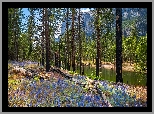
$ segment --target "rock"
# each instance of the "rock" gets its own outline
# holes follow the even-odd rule
[[[74,78],[72,78],[72,82],[73,80],[74,82],[78,80]]]
[[[85,88],[89,89],[89,86],[87,85],[85,85]]]
[[[12,72],[16,74],[20,72],[20,68],[17,66],[13,68],[12,71]]]
[[[93,85],[90,84],[89,87],[91,90],[93,87]]]
[[[21,74],[25,76],[26,74],[26,70],[22,68],[21,67],[20,72]]]
[[[28,71],[26,71],[25,74],[25,76],[29,79],[33,78],[34,77],[32,73]]]
[[[45,74],[45,79],[50,80],[50,76],[47,74]]]

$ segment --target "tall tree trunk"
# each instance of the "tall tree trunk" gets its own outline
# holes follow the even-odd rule
[[[97,23],[96,27],[98,28],[96,28],[97,32],[97,50],[96,63],[96,76],[99,77],[99,67],[100,53],[100,34],[99,21],[99,10],[101,9],[97,8],[97,15],[96,19]]]
[[[64,57],[64,61],[65,67],[64,68],[66,71],[67,67],[67,47],[66,36],[65,38],[65,42],[64,55],[65,55]]]
[[[41,41],[42,45],[42,62],[41,60],[43,67],[44,65],[44,16],[45,18],[44,11],[44,7],[43,9],[43,16],[42,23],[43,21],[42,29],[43,27],[42,36],[42,43]]]
[[[18,54],[18,40],[19,36],[18,38],[19,34],[20,33],[16,33],[16,61],[20,60],[19,59]]]
[[[61,67],[61,63],[60,50],[61,44],[61,40],[60,38],[59,45],[59,68]]]
[[[58,67],[58,52],[55,52],[55,66]]]
[[[17,22],[16,21],[18,20],[15,20],[14,23],[14,29],[13,27],[14,31],[14,42],[15,56],[15,60],[18,61],[18,54],[17,49],[18,51],[17,46],[17,32],[16,34],[17,28]],[[14,16],[16,19],[17,14],[16,16],[16,8],[14,11]]]
[[[67,58],[66,45],[66,36],[65,38],[65,51],[64,49],[65,53],[64,62],[65,66],[64,68],[66,71],[67,67]]]
[[[100,52],[100,59],[99,64],[100,68],[102,65],[101,60],[102,62],[101,58],[102,60],[101,56],[101,52],[103,51],[99,50]],[[101,46],[100,47],[101,49]]]
[[[44,66],[44,44],[42,44],[42,61],[41,62],[42,62],[42,66]],[[44,38],[43,38],[43,41],[44,41]],[[44,36],[43,36],[44,37]]]
[[[48,13],[47,15],[48,11],[47,13],[47,8],[45,8],[45,30],[46,44],[46,72],[49,72],[50,67],[49,56],[49,34],[48,21]]]
[[[122,8],[116,8],[116,82],[123,82],[122,75]]]
[[[68,60],[68,70],[70,70],[71,64],[71,53],[69,49]]]
[[[26,54],[25,50],[23,50],[22,61],[24,61],[25,60],[25,56]]]
[[[81,71],[82,69],[81,70],[82,64],[82,48],[81,44],[82,42],[80,34],[80,7],[79,9],[79,14],[78,18],[79,30],[79,35],[78,33],[79,37],[78,35],[79,39],[79,54],[80,66],[80,74],[83,72]]]
[[[80,74],[84,75],[84,66],[85,66],[83,62],[82,65],[82,73]]]
[[[67,65],[67,70],[70,70],[70,65],[69,58],[70,52],[69,48],[71,48],[69,46],[70,42],[69,44],[70,40],[69,42],[69,36],[68,23],[68,18],[69,20],[68,16],[69,12],[69,8],[67,8],[67,20],[66,27],[67,31],[66,29],[67,33],[67,43],[68,41],[67,46],[67,52],[66,50],[67,57],[66,55],[67,59],[66,57]]]
[[[49,64],[49,70],[50,68],[52,58],[50,57],[52,57],[51,52],[51,27],[50,29],[51,25],[51,21],[49,20],[49,16],[50,16],[49,14],[47,20],[48,18],[48,25],[47,23],[48,27],[48,44],[49,50],[48,50]],[[49,11],[51,12],[50,8]]]
[[[15,30],[15,53],[16,61],[18,61],[18,53],[17,40],[17,35]]]
[[[75,70],[75,52],[74,54],[75,50],[75,48],[74,45],[75,47],[74,42],[74,21],[75,15],[74,17],[75,13],[75,9],[73,8],[72,8],[72,44],[71,42],[72,46],[72,67],[74,72]]]

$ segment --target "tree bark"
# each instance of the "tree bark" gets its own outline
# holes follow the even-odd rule
[[[70,43],[69,38],[69,34],[68,25],[68,21],[69,17],[68,19],[69,14],[68,16],[69,12],[69,8],[67,8],[67,21],[66,25],[67,37],[67,52],[66,50],[67,57],[66,55],[67,58],[66,59],[67,63],[66,61],[67,65],[67,70],[70,70],[70,65],[69,58],[70,52],[69,47],[70,49],[69,45]]]
[[[122,82],[123,84],[122,73],[122,8],[116,8],[116,84],[118,82]]]
[[[79,39],[79,54],[80,66],[80,74],[83,72],[81,71],[82,69],[81,70],[82,64],[82,44],[81,46],[82,41],[80,35],[80,7],[79,9],[79,14],[78,18],[79,30],[79,35],[78,33],[79,37],[78,35]]]
[[[48,13],[47,15],[48,11],[47,13],[47,8],[45,8],[45,30],[46,44],[46,72],[49,72],[50,67],[49,56],[49,34],[48,21]]]
[[[43,27],[42,36],[42,43],[41,41],[42,45],[42,62],[41,60],[43,67],[44,65],[44,15],[45,17],[44,13],[44,9],[43,7],[43,13],[42,11],[43,15],[42,24],[43,22],[42,29]]]
[[[72,67],[74,72],[75,70],[75,52],[74,54],[75,50],[74,39],[74,21],[75,15],[74,17],[75,10],[76,9],[72,8],[72,44],[71,42],[72,46]]]
[[[59,45],[59,64],[58,66],[60,69],[61,65],[61,61],[60,52],[61,44],[61,40],[60,38]]]
[[[99,67],[100,53],[100,34],[99,21],[99,8],[95,9],[97,10],[97,15],[96,19],[97,23],[96,27],[97,33],[97,50],[96,63],[96,77],[99,77]]]

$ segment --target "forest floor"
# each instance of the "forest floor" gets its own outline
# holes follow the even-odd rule
[[[85,76],[77,75],[73,75],[72,80],[69,81],[68,79],[64,77],[60,74],[55,72],[57,68],[54,69],[50,72],[46,72],[44,67],[38,66],[38,63],[34,64],[30,63],[19,64],[20,67],[17,67],[19,63],[12,63],[14,64],[9,63],[8,66],[8,90],[9,106],[12,107],[32,107],[30,106],[37,107],[44,107],[48,106],[49,107],[53,106],[64,107],[74,106],[77,107],[81,106],[84,107],[84,106],[93,107],[97,106],[104,107],[112,107],[116,106],[121,107],[119,106],[130,107],[145,107],[148,105],[146,104],[147,98],[147,89],[146,87],[138,86],[131,86],[126,84],[122,85],[113,84],[108,82],[109,81],[97,81],[92,80]],[[69,74],[69,72],[65,70],[59,69],[63,72],[67,72],[65,75]],[[115,99],[117,99],[116,101],[115,103]],[[56,101],[58,101],[58,105],[57,103]],[[41,80],[43,79],[44,81]],[[69,100],[70,102],[67,101]],[[80,100],[81,102],[78,101]]]

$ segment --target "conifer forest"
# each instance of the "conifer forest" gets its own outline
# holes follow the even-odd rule
[[[147,8],[9,8],[8,11],[8,106],[11,107],[147,107]]]

